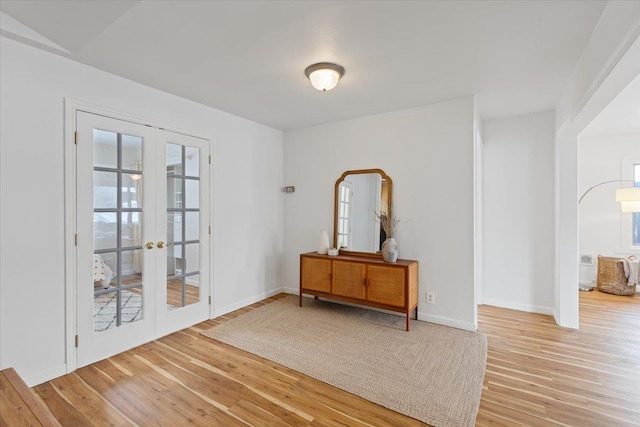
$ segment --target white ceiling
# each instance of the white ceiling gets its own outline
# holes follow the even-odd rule
[[[121,76],[279,129],[289,129],[407,108],[474,94],[482,118],[497,118],[554,108],[605,6],[606,1],[330,1],[57,1],[1,1],[0,11],[52,41],[47,46],[3,25],[2,35],[21,40]],[[309,64],[322,61],[339,62],[347,72],[334,91],[322,93],[312,88],[303,71]],[[64,50],[50,48],[57,45]]]

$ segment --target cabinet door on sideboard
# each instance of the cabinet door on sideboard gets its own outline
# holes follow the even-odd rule
[[[331,292],[331,261],[327,259],[319,259],[304,257],[302,258],[301,275],[301,282],[302,288],[329,293]]]
[[[337,295],[360,299],[365,299],[366,295],[366,288],[365,284],[366,274],[366,265],[362,263],[338,261],[333,261],[333,293]]]
[[[367,284],[368,294],[367,298],[369,301],[401,307],[405,306],[405,269],[392,267],[370,265],[367,268]]]

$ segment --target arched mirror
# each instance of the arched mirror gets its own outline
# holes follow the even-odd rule
[[[392,209],[392,180],[381,169],[366,169],[366,170],[345,171],[335,184],[334,233],[334,246],[340,249],[340,253],[350,253],[377,256],[381,256],[381,246],[386,237],[376,217],[374,212],[385,212],[390,216]]]

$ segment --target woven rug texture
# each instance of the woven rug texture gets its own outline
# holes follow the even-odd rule
[[[201,333],[206,336],[267,359],[295,370],[390,409],[435,426],[473,426],[478,412],[487,357],[487,340],[485,335],[419,321],[411,320],[411,332],[405,332],[405,317],[305,298],[301,309],[298,305],[298,296],[287,296]]]

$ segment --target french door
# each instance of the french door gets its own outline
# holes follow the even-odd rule
[[[209,318],[209,144],[206,140],[85,112],[77,111],[76,162],[76,287],[77,367],[105,358]]]

